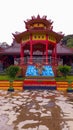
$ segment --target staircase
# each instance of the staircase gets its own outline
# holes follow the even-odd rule
[[[35,67],[37,66],[32,65],[28,65],[26,72],[24,83],[23,87],[24,91],[26,89],[34,89],[32,90],[39,89],[43,89],[56,90],[56,82],[54,78],[54,74],[51,66],[47,65],[45,65],[42,67],[41,66],[40,70]],[[42,68],[42,70],[41,69]]]

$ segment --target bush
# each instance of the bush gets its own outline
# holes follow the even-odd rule
[[[14,79],[15,78],[17,73],[17,72],[21,69],[17,66],[12,65],[8,67],[6,73],[7,71],[8,76],[12,79]]]
[[[65,78],[66,78],[66,77],[69,73],[71,71],[71,67],[67,65],[63,65],[65,66],[59,66],[58,69],[62,74]]]

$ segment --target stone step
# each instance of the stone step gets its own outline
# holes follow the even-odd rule
[[[47,80],[43,79],[43,80],[40,79],[36,80],[38,79],[30,80],[28,79],[27,81],[25,78],[24,82],[24,86],[25,84],[28,85],[37,85],[35,84],[39,85],[37,84],[42,85],[56,85],[56,81],[54,80]]]
[[[35,89],[39,90],[43,90],[41,89],[46,90],[56,90],[56,86],[51,86],[53,87],[49,86],[23,86],[23,89],[26,90],[26,89],[31,90],[37,90]]]

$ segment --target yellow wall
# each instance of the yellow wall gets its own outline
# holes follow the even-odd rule
[[[26,36],[22,39],[22,43],[26,42],[30,40],[30,37],[29,36]]]
[[[69,85],[68,86],[68,82],[56,82],[57,88],[57,90],[64,91],[66,91]]]
[[[10,86],[10,82],[8,81],[0,81],[0,89],[3,90],[8,90],[8,89]],[[14,81],[13,84],[14,89],[17,90],[22,90],[23,88],[23,81]]]
[[[46,34],[33,34],[32,36],[32,40],[46,40]],[[48,41],[55,43],[56,43],[56,40],[54,36],[50,35],[48,37]],[[22,39],[22,43],[28,42],[30,40],[30,36],[26,36]],[[36,25],[37,27],[37,24]],[[42,26],[42,25],[41,24],[41,26]]]
[[[33,24],[33,27],[45,27],[45,25],[41,23],[37,23]]]
[[[54,36],[50,35],[48,36],[48,40],[54,43],[56,43],[56,40]]]
[[[32,36],[32,40],[46,40],[46,35],[44,34],[35,34]]]

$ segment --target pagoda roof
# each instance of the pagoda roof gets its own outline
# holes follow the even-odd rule
[[[60,43],[58,44],[57,45],[57,54],[62,55],[73,55],[73,49],[69,48],[64,45],[61,45]]]
[[[7,48],[4,48],[0,53],[0,54],[5,55],[10,55],[14,54],[12,55],[16,54],[20,54],[20,44],[14,43],[16,44],[13,44]]]
[[[62,39],[64,35],[62,33],[58,33],[54,31],[53,30],[53,26],[51,26],[53,22],[51,20],[47,20],[47,18],[48,17],[44,16],[41,18],[39,14],[36,18],[35,16],[30,17],[32,18],[26,21],[25,22],[26,27],[26,31],[19,33],[13,34],[13,35],[15,38],[17,42],[17,43],[21,43],[22,38],[23,38],[27,35],[38,33],[48,34],[49,35],[50,34],[54,36],[55,36],[57,43],[59,43],[61,39]],[[43,23],[46,27],[47,28],[43,27],[36,27],[32,28],[30,27],[34,24],[37,23],[38,24],[39,23]]]
[[[49,19],[50,20],[45,19],[47,18],[47,16],[43,16],[41,19],[40,15],[37,15],[37,17],[33,16],[32,15],[31,19],[27,19],[27,21],[24,21],[26,26],[26,29],[29,29],[29,26],[33,24],[34,23],[40,23],[40,22],[44,24],[45,26],[46,24],[46,27],[50,26],[53,22]]]
[[[20,43],[22,38],[27,35],[32,34],[38,33],[39,34],[40,33],[47,34],[50,35],[48,34],[55,36],[57,43],[59,43],[61,39],[62,39],[64,35],[62,33],[58,33],[52,30],[44,29],[45,30],[40,29],[40,30],[35,29],[37,30],[32,29],[34,30],[29,30],[28,32],[28,30],[18,34],[13,34],[13,35],[18,43]]]

